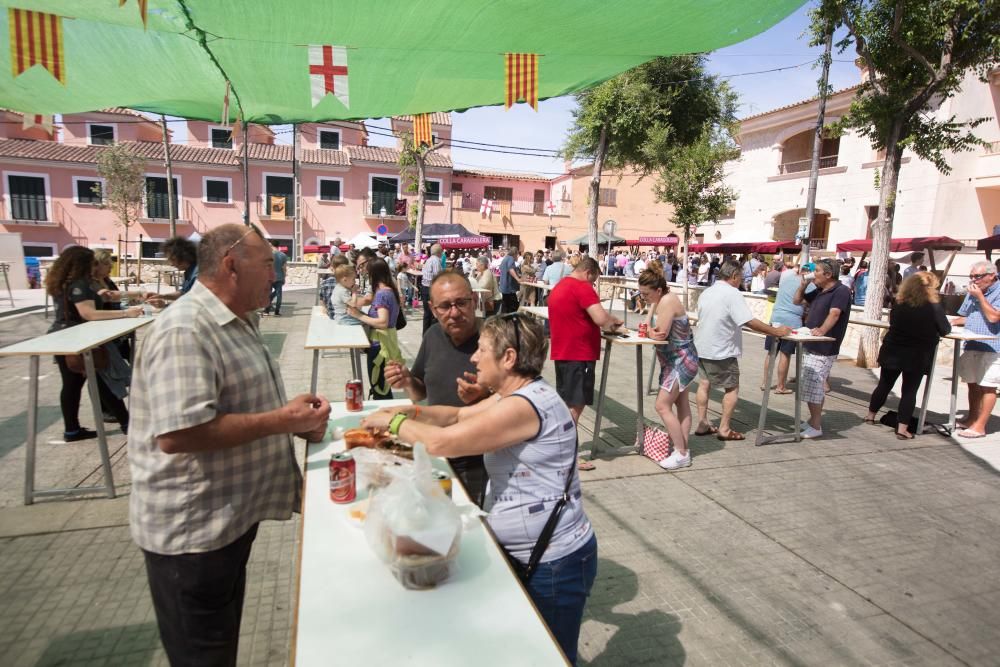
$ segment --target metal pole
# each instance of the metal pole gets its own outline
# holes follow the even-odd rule
[[[301,192],[299,160],[299,128],[298,124],[293,124],[293,149],[292,156],[293,190],[292,196],[294,209],[293,212],[293,260],[300,261],[303,254],[302,231],[301,202],[300,192]]]
[[[169,228],[170,238],[176,237],[176,217],[177,213],[175,209],[174,191],[172,169],[172,164],[170,152],[170,145],[165,115],[161,115],[161,121],[163,141],[165,156],[165,166],[167,181]]]
[[[817,193],[818,178],[824,130],[825,112],[828,93],[828,84],[831,59],[833,32],[832,28],[827,33],[823,58],[823,64],[819,95],[819,110],[814,138],[805,215],[806,221],[806,232],[802,242],[800,265],[809,261],[810,247],[809,247],[811,227],[815,213],[815,205]]]
[[[249,169],[248,146],[248,133],[246,120],[241,117],[240,120],[242,131],[243,165],[242,174],[244,194],[244,206],[243,221],[244,225],[249,226],[250,222],[249,205],[250,201],[249,186]]]

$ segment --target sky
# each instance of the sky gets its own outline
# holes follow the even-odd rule
[[[711,53],[708,63],[708,72],[725,77],[741,97],[740,117],[755,114],[816,96],[820,70],[810,63],[822,55],[822,46],[810,47],[805,32],[809,24],[808,10],[814,3],[808,3],[788,18],[757,37]],[[572,112],[576,104],[571,96],[540,101],[538,113],[525,104],[519,104],[507,111],[501,106],[475,109],[452,114],[453,138],[459,140],[554,150],[560,147],[572,123]],[[452,158],[456,169],[479,168],[529,172],[553,176],[563,173],[562,159],[514,155],[452,147]],[[855,55],[852,50],[838,55],[835,49],[830,81],[834,91],[860,82],[859,72],[853,62]],[[394,145],[393,138],[370,135],[370,143],[378,145]],[[802,64],[795,69],[749,75],[742,73],[757,72]],[[389,119],[368,122],[370,127],[389,128]]]

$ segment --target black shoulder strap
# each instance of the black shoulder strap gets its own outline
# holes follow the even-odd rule
[[[567,477],[563,495],[556,503],[531,552],[527,566],[521,571],[522,581],[525,585],[530,581],[540,562],[549,544],[562,512],[569,500],[569,495],[573,479],[576,473],[579,444],[579,439],[577,435],[574,449],[574,453]]]

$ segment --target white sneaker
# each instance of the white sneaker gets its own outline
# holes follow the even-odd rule
[[[801,437],[805,439],[811,439],[818,438],[823,436],[823,431],[819,429],[814,428],[806,423],[804,423],[801,432]]]
[[[690,451],[683,455],[682,455],[676,450],[666,458],[659,462],[660,467],[667,470],[673,470],[690,466],[691,464],[691,458]]]

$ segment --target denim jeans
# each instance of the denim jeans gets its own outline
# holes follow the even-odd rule
[[[539,564],[528,586],[529,595],[571,664],[576,664],[578,642],[584,607],[597,574],[598,554],[596,534],[582,547],[575,552],[557,560]]]

